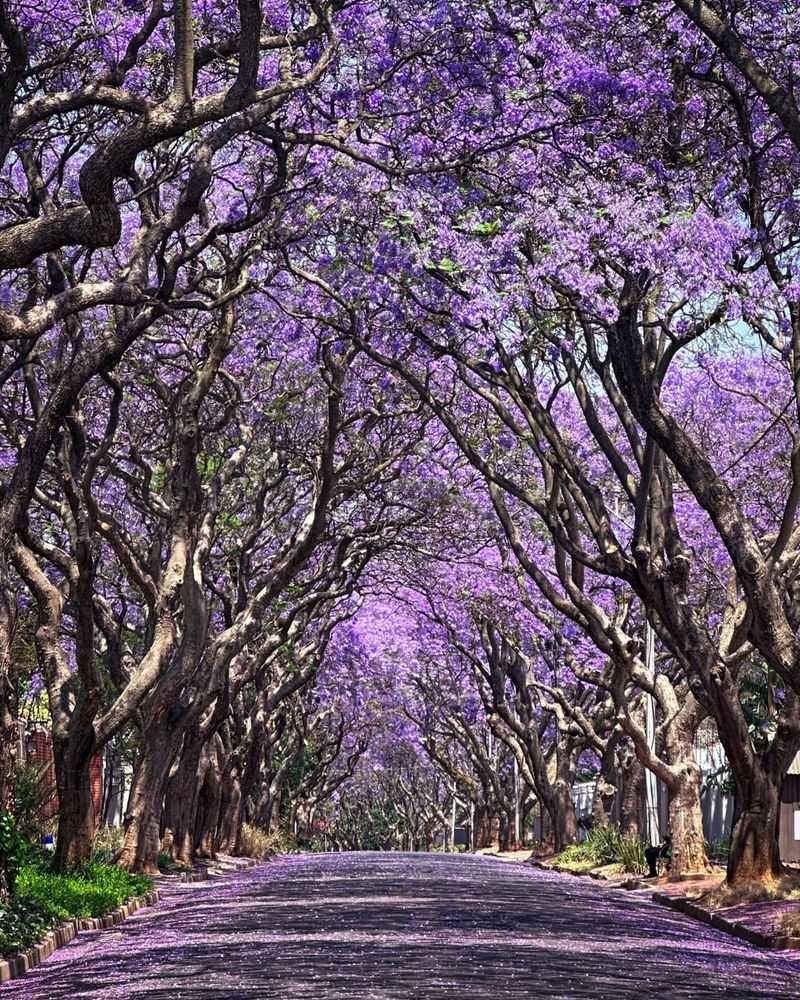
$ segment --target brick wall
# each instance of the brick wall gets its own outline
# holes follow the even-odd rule
[[[42,812],[45,819],[51,818],[58,813],[58,800],[56,788],[56,778],[53,757],[51,732],[41,729],[35,729],[27,732],[23,740],[26,762],[37,767],[40,772],[39,784],[44,794],[47,789],[52,789],[52,795],[44,806]]]
[[[47,730],[36,728],[28,731],[24,737],[25,757],[27,762],[41,767],[40,785],[44,788],[52,788],[52,796],[43,809],[44,817],[50,819],[58,813],[58,801],[52,744],[52,734]],[[93,757],[90,767],[90,777],[96,816],[100,817],[103,800],[102,755],[98,754]]]
[[[92,794],[96,816],[100,819],[102,810],[103,798],[103,763],[101,754],[97,754],[92,758],[91,765],[91,784]]]

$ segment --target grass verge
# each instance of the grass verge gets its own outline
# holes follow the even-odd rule
[[[559,868],[578,873],[602,869],[605,875],[626,872],[639,875],[647,870],[643,844],[639,837],[622,835],[618,828],[610,827],[591,829],[583,842],[569,846],[553,859],[553,863]]]
[[[73,918],[99,917],[111,912],[132,898],[149,892],[153,884],[149,878],[132,874],[113,865],[93,861],[69,872],[54,872],[47,858],[23,865],[18,872],[16,884],[16,897],[10,906],[0,906],[0,955],[6,957],[37,943],[53,924]]]

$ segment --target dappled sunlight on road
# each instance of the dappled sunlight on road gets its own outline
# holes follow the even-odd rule
[[[77,941],[25,980],[1,988],[0,996],[15,1000],[113,1000],[148,996],[160,1000],[221,1000],[225,998],[333,1000],[375,1000],[379,998],[551,1000],[614,1000],[722,998],[787,1000],[800,990],[800,954],[762,952],[645,900],[589,882],[471,856],[379,854],[295,855],[215,884],[179,889],[153,912],[140,914],[117,930]]]

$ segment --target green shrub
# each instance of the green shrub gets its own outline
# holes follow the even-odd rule
[[[586,869],[611,864],[619,860],[619,850],[622,837],[617,827],[597,827],[590,830],[582,843],[572,845],[558,856],[557,862],[566,866]]]
[[[624,871],[633,874],[644,874],[649,870],[645,856],[645,845],[641,838],[635,835],[629,835],[620,839],[619,860],[623,867]]]
[[[620,849],[622,841],[622,836],[618,828],[613,826],[592,828],[588,833],[586,843],[597,862],[601,865],[612,864],[620,859]]]
[[[170,854],[165,852],[159,852],[157,856],[157,865],[160,871],[171,873],[183,873],[191,871],[190,867],[174,860]]]
[[[56,793],[56,788],[50,776],[50,764],[25,762],[17,765],[15,780],[15,799],[14,814],[18,830],[23,837],[32,842],[38,843],[45,832],[50,832],[54,822],[45,815]]]
[[[134,875],[116,866],[94,862],[90,862],[80,868],[64,873],[53,872],[47,864],[25,866],[20,870],[17,881],[17,889],[20,899],[34,902],[56,921],[77,917],[96,917],[112,911],[132,897],[146,893],[152,888],[152,880],[143,876]]]
[[[246,857],[261,858],[268,856],[270,839],[268,833],[262,829],[250,824],[244,824],[241,834],[240,841],[240,853]]]
[[[244,824],[241,837],[240,852],[243,856],[261,859],[279,854],[291,853],[297,850],[297,844],[292,836],[282,831],[269,833],[261,828],[248,824]]]
[[[123,831],[121,827],[103,825],[96,833],[93,847],[92,860],[101,863],[110,863],[114,856],[120,851],[123,841]]]
[[[566,849],[556,856],[554,860],[557,865],[574,870],[588,870],[597,866],[597,862],[592,851],[584,841],[583,843],[570,845]]]
[[[648,869],[644,853],[644,843],[636,835],[624,836],[616,826],[592,828],[582,843],[570,846],[557,857],[556,861],[559,865],[577,870],[589,870],[593,868],[617,863],[621,864],[624,871],[632,873],[645,873]]]
[[[731,842],[730,836],[726,836],[706,843],[706,852],[709,858],[726,863],[729,857]]]
[[[29,899],[21,898],[8,907],[0,906],[0,956],[6,958],[39,942],[55,921],[37,902]]]
[[[144,894],[152,888],[152,880],[146,877],[134,875],[115,866],[94,861],[68,872],[54,872],[51,866],[52,858],[30,848],[16,854],[19,864],[16,874],[16,894],[12,903],[6,906],[0,905],[0,955],[5,957],[36,944],[55,923],[72,918],[101,916],[115,909],[133,897]]]
[[[7,895],[13,897],[16,891],[16,884],[19,873],[30,853],[30,848],[28,843],[19,831],[15,818],[7,812],[0,811],[0,869],[2,875],[3,888]]]
[[[588,839],[569,846],[555,858],[555,862],[560,866],[576,871],[587,871],[597,867],[601,864],[597,855],[596,846]]]

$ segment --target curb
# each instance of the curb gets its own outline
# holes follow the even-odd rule
[[[204,870],[184,872],[179,875],[178,882],[182,884],[188,884],[206,881],[209,879],[208,871],[204,869]]]
[[[254,858],[228,859],[218,864],[212,862],[206,865],[202,865],[192,872],[185,873],[181,880],[188,883],[209,881],[208,880],[234,874],[251,869],[265,862]]]
[[[0,959],[0,984],[23,977],[27,972],[39,966],[57,950],[68,944],[81,933],[108,929],[121,923],[140,909],[157,904],[161,896],[159,889],[155,887],[150,893],[130,899],[127,903],[103,916],[95,918],[76,918],[62,923],[51,929],[39,943],[6,959]],[[244,858],[222,862],[223,867],[215,867],[213,863],[193,871],[181,873],[172,884],[197,883],[250,869],[263,863],[260,859]]]
[[[589,870],[583,871],[575,871],[570,869],[544,863],[539,861],[529,860],[525,864],[543,871],[580,878],[589,878],[606,884],[612,888],[633,888],[629,885],[630,879],[623,883],[619,882],[612,882],[607,876],[603,875],[596,871]]]
[[[756,946],[772,950],[800,950],[800,937],[784,935],[773,935],[763,934],[744,925],[728,920],[716,913],[711,912],[689,901],[679,897],[673,897],[663,893],[653,892],[650,898],[655,902],[670,909],[681,912],[726,933]]]
[[[264,863],[264,860],[251,858],[243,858],[224,862],[221,867],[211,863],[207,865],[199,865],[193,870],[160,876],[162,883],[166,885],[171,884],[191,884],[209,881],[211,879],[250,869]]]
[[[769,935],[754,930],[742,924],[727,920],[717,913],[713,913],[686,899],[655,891],[650,891],[647,897],[657,904],[682,913],[752,945],[771,950],[800,950],[800,937],[785,935]],[[631,879],[624,883],[614,883],[600,874],[591,871],[576,872],[539,862],[531,861],[531,865],[542,870],[575,877],[588,877],[605,883],[609,888],[631,891],[650,888],[639,880]],[[689,880],[684,878],[675,881]]]
[[[93,918],[76,918],[62,923],[51,929],[39,943],[7,959],[0,960],[0,984],[18,978],[40,965],[56,951],[70,942],[81,932],[102,930],[118,925],[140,909],[156,904],[160,897],[159,891],[155,889],[142,896],[134,897],[120,907],[101,917]]]

